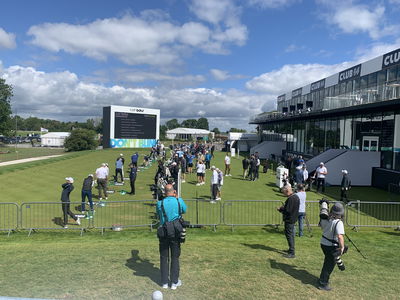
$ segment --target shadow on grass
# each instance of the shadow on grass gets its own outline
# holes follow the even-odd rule
[[[160,272],[159,268],[155,267],[155,265],[148,260],[147,259],[143,259],[139,257],[139,250],[132,250],[131,253],[132,253],[132,257],[127,260],[125,265],[129,268],[135,272],[132,274],[136,276],[147,277],[157,284],[159,284],[160,278]]]
[[[61,217],[53,217],[55,218],[51,220],[55,223],[55,224],[60,226],[63,227],[64,225],[63,221]]]
[[[273,259],[269,259],[271,267],[271,268],[281,270],[295,279],[296,279],[300,281],[304,284],[309,284],[315,286],[317,285],[317,282],[319,278],[315,276],[307,271],[303,269],[299,269],[295,266],[294,266],[279,262]]]
[[[275,252],[281,254],[285,254],[287,253],[283,251],[275,248],[260,244],[250,244],[242,243],[242,245],[253,249],[260,250],[267,250],[265,251]]]
[[[282,235],[282,231],[280,229],[279,231],[279,226],[281,226],[281,224],[274,226],[267,226],[262,228],[262,230],[264,230],[266,232],[273,234],[278,234]],[[283,229],[283,224],[282,227]]]
[[[398,231],[391,232],[387,231],[380,231],[380,232],[390,235],[396,236],[400,236],[400,231],[396,230]]]

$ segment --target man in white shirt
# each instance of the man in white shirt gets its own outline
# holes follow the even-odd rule
[[[317,181],[317,187],[316,189],[317,193],[318,193],[321,186],[322,186],[322,191],[324,194],[325,190],[325,178],[328,173],[327,170],[327,168],[325,167],[323,162],[321,162],[319,166],[316,170],[314,177],[316,177]]]
[[[218,181],[219,183],[218,177],[218,173],[215,166],[212,166],[211,169],[212,173],[211,178],[211,193],[212,191],[211,199],[210,203],[216,203],[218,188]]]
[[[98,185],[99,193],[98,198],[99,196],[99,200],[102,200],[102,192],[103,190],[104,197],[106,200],[108,199],[107,194],[107,187],[108,173],[108,169],[105,163],[104,163],[97,169],[96,170],[96,177]]]
[[[298,184],[297,187],[297,191],[296,193],[300,200],[299,209],[298,219],[299,233],[298,232],[299,237],[302,237],[303,235],[304,221],[306,214],[306,193],[303,184]]]
[[[229,153],[226,153],[225,160],[225,176],[231,176],[230,172],[230,168],[231,160]]]

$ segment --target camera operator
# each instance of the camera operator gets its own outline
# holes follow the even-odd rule
[[[299,199],[298,195],[294,194],[290,185],[285,185],[282,189],[283,194],[288,197],[284,205],[277,209],[283,214],[283,218],[285,231],[285,235],[288,242],[289,247],[288,252],[284,257],[289,258],[295,258],[295,233],[294,226],[298,218],[299,208],[300,199]]]
[[[318,289],[330,291],[329,280],[331,274],[336,264],[337,264],[340,270],[344,271],[344,265],[340,258],[343,253],[345,253],[344,236],[344,225],[342,219],[344,215],[344,207],[340,202],[336,202],[331,208],[330,213],[328,213],[328,201],[323,198],[320,202],[321,207],[320,216],[320,227],[322,228],[323,234],[320,242],[322,250],[325,256],[323,265],[318,283]]]
[[[179,263],[179,259],[181,252],[181,238],[177,236],[172,237],[166,236],[159,239],[160,265],[162,287],[166,289],[169,287],[169,278],[171,283],[171,289],[175,289],[182,285],[179,275],[180,270]],[[182,198],[177,198],[177,194],[176,192],[171,184],[167,184],[165,187],[166,198],[157,202],[157,212],[160,222],[160,226],[163,226],[167,222],[171,222],[180,218],[181,218],[179,207],[182,213],[186,213],[186,205]],[[164,213],[167,218],[165,220]],[[171,269],[171,275],[169,272]]]

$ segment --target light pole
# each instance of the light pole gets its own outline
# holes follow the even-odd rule
[[[18,147],[17,143],[18,145],[17,132],[17,124],[18,126],[17,119],[17,111],[16,109],[15,118],[15,150],[17,158],[18,161],[18,151],[17,149]]]

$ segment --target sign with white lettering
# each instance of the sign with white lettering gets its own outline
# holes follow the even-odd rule
[[[398,64],[400,64],[400,49],[398,49],[384,55],[383,58],[382,65],[382,69]]]
[[[325,79],[321,79],[323,80],[320,80],[311,84],[310,91],[311,92],[319,90],[325,88]]]
[[[353,67],[339,73],[339,83],[345,81],[359,77],[360,77],[361,71],[361,64],[358,65]]]
[[[278,102],[285,101],[285,96],[287,95],[284,94],[279,96],[278,97]]]
[[[297,97],[302,95],[302,88],[298,88],[298,89],[292,91],[292,98]]]

